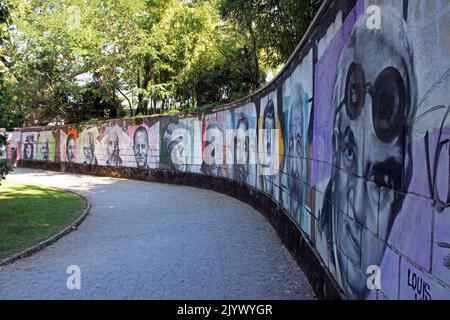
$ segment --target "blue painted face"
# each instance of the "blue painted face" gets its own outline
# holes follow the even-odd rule
[[[333,174],[330,182],[333,207],[332,221],[333,255],[336,259],[339,280],[350,296],[357,298],[363,298],[369,293],[366,284],[366,271],[369,266],[381,264],[385,250],[385,245],[395,218],[402,208],[403,196],[395,192],[406,189],[411,178],[407,176],[410,156],[411,133],[407,123],[408,116],[414,107],[408,88],[413,86],[406,80],[415,78],[405,66],[405,61],[412,61],[406,36],[406,32],[402,32],[403,23],[385,11],[384,21],[387,25],[375,35],[366,27],[364,19],[360,19],[352,33],[352,38],[342,52],[338,67],[338,76],[334,92],[333,100],[335,115],[333,139]],[[396,25],[396,32],[387,32],[389,23]],[[378,230],[378,239],[366,230]],[[384,46],[380,48],[376,46],[383,37]]]

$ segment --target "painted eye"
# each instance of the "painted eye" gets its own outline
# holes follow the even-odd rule
[[[345,97],[346,112],[348,116],[352,121],[358,118],[361,113],[364,104],[365,98],[365,77],[364,72],[360,64],[352,63],[349,69],[346,82]]]
[[[380,140],[386,143],[392,142],[397,137],[400,135],[403,129],[406,107],[406,89],[405,84],[398,70],[391,67],[384,70],[377,79],[374,86],[373,99],[373,105],[372,109],[373,115],[373,122],[375,131]]]
[[[353,161],[355,153],[354,146],[352,143],[347,143],[344,147],[344,154],[347,160],[351,162],[352,161]]]

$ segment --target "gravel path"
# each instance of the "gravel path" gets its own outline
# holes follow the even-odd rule
[[[313,299],[314,295],[305,277],[269,224],[259,213],[246,204],[221,194],[194,188],[108,178],[91,177],[25,169],[16,169],[7,179],[18,182],[51,186],[71,190],[83,195],[90,200],[92,207],[90,215],[77,230],[37,254],[7,266],[0,273],[0,299],[265,299]],[[66,285],[68,275],[65,270],[72,265],[80,266],[81,273],[81,290],[69,290]]]

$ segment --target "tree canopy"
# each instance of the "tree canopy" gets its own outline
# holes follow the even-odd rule
[[[41,124],[64,121],[72,123],[95,118],[109,118],[167,112],[171,110],[192,111],[241,98],[265,84],[267,72],[278,70],[295,48],[320,4],[319,0],[111,0],[0,0],[0,128],[18,126],[24,121],[28,124]]]

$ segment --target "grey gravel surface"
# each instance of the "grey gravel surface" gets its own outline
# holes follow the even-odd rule
[[[63,188],[83,195],[92,203],[91,214],[77,230],[31,257],[17,261],[0,271],[0,299],[242,299],[314,299],[314,294],[304,275],[263,216],[248,205],[229,197],[209,191],[194,188],[109,178],[84,176],[25,169],[17,169],[7,178],[12,181]],[[68,290],[66,283],[68,276],[66,269],[72,265],[80,266],[81,273],[81,290]]]

